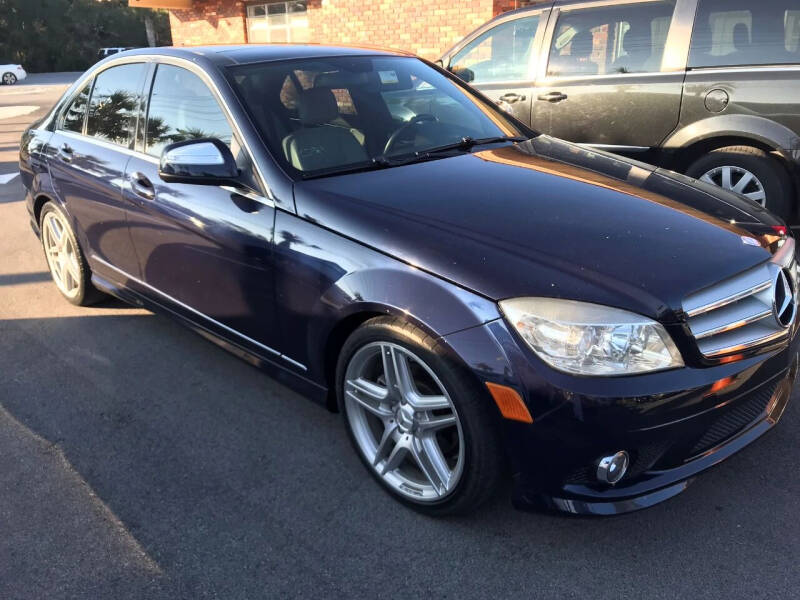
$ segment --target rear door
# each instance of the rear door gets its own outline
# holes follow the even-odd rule
[[[761,0],[757,3],[747,0],[700,0],[692,38],[681,123],[687,125],[703,119],[721,116],[745,115],[749,117],[766,117],[800,136],[800,3],[796,0]],[[773,142],[788,142],[794,136],[786,136]],[[788,152],[798,152],[799,147],[780,148]]]
[[[448,69],[472,85],[522,122],[529,124],[531,117],[531,98],[539,52],[549,10],[542,9],[514,15],[492,22],[485,28],[475,33],[449,60]]]
[[[675,17],[693,8],[693,0],[614,1],[567,4],[553,11],[548,28],[533,106],[533,127],[539,131],[574,142],[592,144],[612,150],[635,152],[657,146],[678,124],[688,42],[688,36]]]
[[[56,130],[50,141],[51,150],[50,171],[55,189],[71,217],[77,221],[81,245],[96,272],[102,275],[109,274],[102,264],[96,264],[96,258],[130,273],[138,273],[138,263],[128,231],[122,200],[122,183],[127,163],[132,153],[134,133],[146,68],[145,63],[132,63],[110,67],[100,72],[73,98],[57,121]]]
[[[266,198],[249,154],[244,148],[218,98],[198,71],[171,64],[158,64],[153,77],[147,109],[147,120],[135,154],[127,165],[124,191],[132,237],[140,260],[141,276],[148,292],[155,292],[155,300],[182,312],[188,310],[187,317],[262,355],[273,355],[278,342],[274,333],[274,305],[272,251],[275,211],[273,203]],[[163,148],[172,143],[194,138],[217,138],[230,146],[244,177],[249,180],[251,192],[218,186],[166,183],[158,175],[158,163]]]

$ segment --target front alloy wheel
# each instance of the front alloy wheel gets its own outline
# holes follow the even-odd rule
[[[7,85],[11,85],[15,84],[17,80],[16,76],[13,73],[7,72],[3,74],[2,79],[3,84]]]
[[[397,492],[417,502],[439,500],[453,491],[461,475],[464,459],[463,436],[457,412],[445,389],[430,367],[411,351],[394,343],[374,342],[361,347],[350,360],[345,377],[345,399],[349,423],[359,449],[385,483]]]
[[[470,512],[493,495],[506,470],[498,424],[499,414],[485,387],[443,343],[404,320],[390,317],[375,317],[365,322],[346,340],[339,357],[336,375],[337,398],[350,438],[359,456],[374,477],[395,498],[418,511],[437,516]]]

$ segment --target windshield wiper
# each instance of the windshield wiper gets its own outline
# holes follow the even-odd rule
[[[442,158],[441,155],[456,150],[469,150],[476,146],[505,142],[526,142],[528,138],[516,136],[499,136],[483,138],[474,138],[467,136],[457,142],[417,152],[410,156],[395,159],[381,155],[373,158],[370,162],[361,164],[342,167],[336,167],[301,175],[302,179],[312,179],[345,174],[376,170],[395,167]]]
[[[475,138],[468,136],[464,136],[457,142],[417,152],[415,156],[425,156],[447,152],[453,150],[469,150],[476,146],[505,142],[520,142],[527,141],[528,138],[519,136],[498,136],[483,138]]]
[[[377,165],[384,168],[399,166],[441,158],[448,153],[457,150],[469,151],[476,146],[505,142],[520,142],[527,141],[528,138],[516,136],[498,136],[483,138],[474,138],[467,136],[457,142],[416,152],[409,156],[397,158],[390,158],[384,155],[373,158],[373,164]]]
[[[381,161],[376,158],[366,163],[362,163],[348,166],[329,168],[308,173],[300,174],[301,178],[305,180],[345,174],[377,170],[397,165]]]

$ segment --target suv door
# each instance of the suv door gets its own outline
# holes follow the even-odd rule
[[[79,241],[92,267],[100,276],[110,274],[101,264],[95,269],[96,258],[133,274],[138,273],[138,262],[131,243],[122,202],[122,183],[126,165],[132,153],[137,115],[146,72],[145,63],[130,63],[111,67],[98,73],[68,103],[56,122],[56,129],[50,141],[52,159],[49,163],[53,185],[70,216],[78,222]]]
[[[131,233],[140,261],[143,282],[156,301],[182,313],[188,318],[230,339],[232,332],[240,344],[261,355],[272,355],[277,344],[273,330],[273,289],[272,248],[275,212],[273,203],[265,197],[248,153],[243,147],[219,100],[199,74],[181,66],[161,63],[157,65],[149,94],[146,123],[137,142],[138,151],[127,164],[124,196],[128,202]],[[158,175],[159,158],[164,147],[172,143],[194,138],[217,138],[230,146],[244,177],[248,178],[252,191],[217,186],[166,183]]]
[[[706,153],[682,156],[682,165],[688,174],[746,196],[785,218],[791,214],[797,197],[786,167],[797,169],[800,156],[800,7],[798,0],[762,0],[756,4],[748,0],[699,0],[693,33],[680,120],[681,128],[668,143],[680,149],[702,139]],[[774,151],[765,153],[765,146]]]
[[[615,0],[607,2],[576,3],[554,9],[546,37],[547,50],[543,54],[533,111],[533,127],[539,131],[575,142],[591,144],[613,150],[635,152],[658,146],[676,126],[679,118],[688,36],[672,23],[674,14],[681,14],[692,0]]]
[[[531,94],[535,77],[535,67],[538,63],[539,50],[549,10],[544,9],[526,12],[492,22],[485,29],[480,30],[452,55],[447,66],[449,70],[469,83],[518,119],[527,124],[531,121]]]

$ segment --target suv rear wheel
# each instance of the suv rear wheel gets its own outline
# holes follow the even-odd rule
[[[762,150],[748,146],[731,146],[715,150],[704,156],[692,164],[687,171],[687,175],[742,195],[760,204],[779,217],[786,219],[792,214],[792,184],[786,169],[775,159]]]

